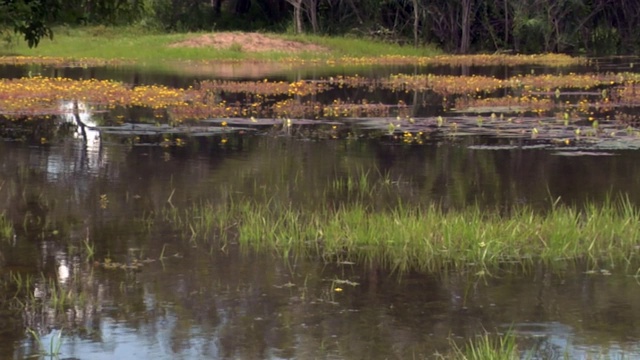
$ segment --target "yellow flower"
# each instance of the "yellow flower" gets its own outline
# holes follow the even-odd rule
[[[334,288],[334,291],[337,292],[342,292],[343,290],[342,288],[338,287]]]
[[[227,126],[227,122],[225,121],[224,121],[220,124],[224,127],[226,127]]]

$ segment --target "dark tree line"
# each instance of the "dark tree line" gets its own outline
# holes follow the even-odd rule
[[[167,31],[204,30],[258,30],[302,32],[333,35],[352,34],[419,46],[427,43],[436,44],[446,51],[456,53],[507,51],[523,53],[544,52],[561,52],[599,54],[636,53],[640,51],[640,1],[634,0],[0,0],[0,23],[24,35],[31,45],[36,45],[40,38],[51,36],[50,25],[57,24],[143,25]]]

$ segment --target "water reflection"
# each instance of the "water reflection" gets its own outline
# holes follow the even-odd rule
[[[380,210],[400,201],[409,204],[439,203],[451,209],[478,202],[490,210],[505,209],[518,202],[544,210],[554,200],[580,205],[587,199],[597,202],[620,192],[640,206],[640,155],[635,151],[611,151],[612,156],[557,157],[551,149],[530,146],[525,140],[488,137],[433,138],[418,146],[366,139],[335,141],[299,140],[282,131],[273,137],[246,133],[201,137],[185,137],[183,146],[141,146],[122,137],[103,137],[92,129],[99,122],[83,102],[63,102],[63,115],[44,125],[48,141],[0,142],[0,210],[15,225],[15,238],[0,242],[0,359],[26,358],[43,350],[26,329],[33,329],[47,347],[62,330],[61,357],[100,359],[283,358],[425,358],[451,350],[451,341],[463,342],[485,331],[515,330],[522,350],[535,349],[534,358],[581,358],[600,355],[611,358],[640,357],[640,285],[629,275],[635,268],[616,269],[603,262],[597,270],[582,264],[554,264],[555,268],[533,266],[525,272],[508,266],[487,278],[474,273],[395,274],[375,265],[325,263],[321,260],[254,252],[235,247],[203,246],[160,220],[167,209],[182,209],[197,201],[208,201],[222,206],[239,197],[274,200],[312,210],[317,204],[356,202],[339,183],[365,174],[371,183],[389,181],[392,191],[376,194],[369,205]],[[137,77],[129,71],[106,75],[134,82],[170,83],[172,78]],[[100,77],[100,70],[75,70],[78,76]],[[19,273],[27,286],[19,290],[12,280]],[[404,93],[393,99],[416,103]],[[66,123],[73,136],[63,133],[61,123]],[[418,94],[423,102],[434,102],[425,94]],[[24,307],[14,302],[13,294],[17,294]],[[178,77],[178,83],[193,80]],[[61,137],[49,137],[59,130]]]
[[[0,78],[14,78],[39,75],[49,77],[62,77],[74,79],[110,79],[134,85],[152,85],[159,84],[173,87],[186,88],[199,81],[214,79],[237,80],[262,80],[266,78],[273,80],[296,81],[302,79],[318,79],[341,75],[348,76],[358,75],[373,78],[387,77],[394,74],[435,74],[457,76],[476,75],[491,76],[502,79],[520,75],[567,74],[574,73],[578,74],[590,72],[602,73],[619,71],[638,72],[637,57],[591,58],[588,64],[562,67],[534,65],[506,66],[460,66],[438,65],[419,66],[415,65],[338,65],[314,64],[300,65],[256,62],[250,63],[189,63],[187,67],[182,63],[167,63],[163,66],[154,65],[153,67],[136,65],[100,66],[61,66],[34,64],[20,65],[0,64]]]
[[[81,171],[85,171],[89,173],[98,173],[100,169],[108,162],[108,155],[102,151],[101,136],[100,132],[96,128],[98,125],[97,120],[93,118],[91,109],[85,102],[77,101],[64,101],[60,103],[61,121],[73,126],[76,130],[73,134],[73,138],[81,141],[82,145],[76,144],[70,150],[76,153],[73,157],[78,160],[70,163],[68,160],[69,154],[63,152],[58,154],[49,156],[47,168],[47,173],[55,177],[65,172],[74,173]]]
[[[636,304],[640,288],[632,277],[602,273],[588,274],[583,266],[552,271],[542,268],[523,274],[510,270],[491,279],[470,274],[409,274],[400,278],[382,269],[363,267],[359,264],[327,265],[312,259],[290,259],[289,263],[274,255],[245,253],[235,249],[201,249],[161,224],[145,225],[148,214],[161,212],[173,192],[172,206],[183,206],[198,198],[221,202],[235,195],[276,197],[308,207],[319,201],[334,178],[353,175],[357,168],[368,170],[374,182],[384,172],[397,184],[394,195],[379,194],[380,207],[399,196],[409,202],[440,201],[455,207],[481,198],[488,204],[505,204],[517,201],[546,203],[548,194],[574,200],[587,189],[596,199],[614,188],[626,192],[637,202],[637,154],[625,151],[612,158],[563,158],[539,149],[511,151],[475,151],[458,142],[416,147],[387,146],[376,142],[304,142],[287,139],[245,135],[240,146],[206,142],[180,148],[139,147],[109,143],[102,145],[101,167],[78,166],[88,145],[82,137],[38,150],[19,143],[1,143],[2,208],[15,223],[28,225],[17,229],[16,243],[1,242],[0,249],[7,257],[2,272],[24,269],[33,276],[34,299],[46,299],[64,294],[62,305],[38,300],[22,312],[13,333],[1,340],[9,359],[36,353],[38,345],[23,334],[26,327],[37,329],[46,345],[61,328],[63,332],[62,354],[81,358],[148,357],[159,358],[397,358],[426,357],[449,350],[451,339],[467,339],[484,330],[503,330],[511,326],[542,354],[617,354],[638,355],[640,309]],[[146,259],[153,260],[140,268],[104,268],[93,263],[107,259],[127,266]],[[85,239],[95,246],[94,260],[86,261]],[[101,196],[106,194],[109,202],[102,207]],[[349,201],[337,192],[335,201]],[[51,167],[51,159],[61,164]],[[167,258],[159,262],[160,252]]]
[[[506,273],[499,280],[479,278],[471,274],[422,275],[414,274],[401,278],[378,270],[376,276],[357,265],[327,266],[305,261],[287,264],[278,259],[232,252],[211,256],[176,244],[184,257],[151,264],[136,274],[95,270],[94,276],[74,285],[98,287],[98,291],[87,291],[87,307],[71,308],[64,312],[47,309],[30,324],[46,330],[51,325],[63,328],[65,335],[61,351],[63,355],[96,359],[119,358],[130,359],[143,355],[159,359],[188,358],[363,358],[428,358],[436,352],[445,353],[450,347],[450,341],[470,338],[484,329],[503,331],[511,327],[520,337],[522,350],[537,349],[535,358],[581,358],[603,354],[609,357],[640,356],[639,334],[633,325],[640,319],[640,311],[635,300],[640,294],[640,288],[633,279],[625,276],[597,277],[581,274],[579,269],[569,269],[562,275],[551,275],[542,269],[526,274]],[[593,314],[610,312],[620,305],[624,307],[624,316],[629,326],[622,327],[613,319],[605,328]],[[575,302],[576,288],[589,287],[594,290],[585,301]],[[343,291],[336,293],[334,283],[338,279],[347,279],[359,285],[344,286]],[[26,339],[15,353],[27,356],[35,350]],[[43,340],[46,345],[57,331],[43,330]]]

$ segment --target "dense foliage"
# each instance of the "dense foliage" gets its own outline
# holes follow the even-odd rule
[[[418,45],[429,43],[437,44],[448,52],[463,53],[482,51],[511,51],[520,53],[553,52],[600,54],[635,53],[640,50],[640,2],[633,0],[393,0],[67,0],[0,0],[0,22],[20,33],[34,46],[41,37],[52,35],[48,27],[52,22],[69,24],[138,25],[169,31],[202,30],[258,30],[304,32],[323,34],[348,34],[379,38],[383,40]]]
[[[30,47],[37,46],[41,38],[53,36],[50,26],[53,21],[58,15],[60,8],[59,0],[0,0],[0,33],[2,33],[2,26],[13,28],[14,31],[23,35]]]

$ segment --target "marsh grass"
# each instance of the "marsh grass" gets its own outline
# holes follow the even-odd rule
[[[187,229],[199,239],[206,242],[220,241],[223,248],[230,241],[237,241],[242,247],[259,251],[272,251],[284,255],[293,254],[323,258],[328,261],[352,261],[383,264],[389,268],[404,272],[411,269],[428,270],[474,266],[489,269],[501,263],[529,264],[539,261],[550,263],[562,260],[586,260],[596,267],[603,263],[631,263],[637,256],[640,236],[640,212],[625,196],[615,200],[608,200],[601,204],[590,203],[583,208],[557,204],[544,214],[525,206],[516,206],[510,212],[489,211],[475,204],[462,209],[446,210],[436,205],[423,206],[400,203],[385,210],[376,209],[360,201],[338,205],[326,203],[311,210],[272,200],[267,202],[251,200],[236,200],[224,206],[202,203],[174,216],[174,225]]]
[[[10,278],[10,283],[16,288],[14,297],[18,297],[21,294],[25,292],[30,291],[34,283],[34,279],[32,275],[28,274],[23,274],[19,272],[10,272],[9,276]]]
[[[45,287],[48,291],[48,301],[51,307],[59,311],[62,311],[76,303],[77,299],[79,301],[78,294],[73,291],[73,289],[65,289],[57,284],[55,279],[50,279]]]
[[[21,309],[46,307],[59,312],[63,312],[71,306],[76,304],[80,304],[85,301],[84,294],[71,287],[67,289],[60,285],[55,278],[47,278],[42,272],[39,278],[29,274],[23,274],[19,272],[12,272],[8,283],[13,291],[13,295],[12,299],[16,308],[23,308]]]
[[[39,352],[41,356],[52,357],[56,357],[56,358],[60,355],[60,351],[62,344],[62,330],[58,330],[56,334],[52,334],[49,344],[48,349],[43,342],[39,334],[34,330],[29,328],[27,331],[33,338],[36,342],[39,348]]]
[[[13,225],[6,217],[4,213],[0,213],[0,240],[5,240],[10,239],[13,237],[14,231]]]
[[[464,360],[510,360],[520,358],[516,341],[516,336],[510,331],[502,335],[495,335],[487,333],[470,340],[462,347],[452,341],[453,354],[450,358]]]
[[[95,243],[91,242],[87,237],[82,243],[84,248],[84,252],[86,256],[85,259],[86,262],[92,261],[95,255]]]

